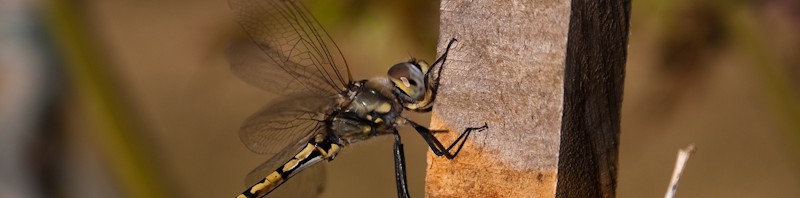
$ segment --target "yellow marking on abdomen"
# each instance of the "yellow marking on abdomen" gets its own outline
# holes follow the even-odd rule
[[[331,148],[328,150],[328,154],[331,155],[336,155],[338,152],[340,148],[339,145],[335,144],[331,144]]]
[[[301,160],[307,158],[311,153],[314,150],[315,146],[311,144],[306,144],[306,147],[301,150],[295,157],[297,159]]]
[[[264,189],[264,188],[269,186],[269,182],[266,182],[266,181],[262,183],[259,183],[255,185],[250,189],[250,193],[255,194],[260,191]]]
[[[277,183],[281,181],[282,180],[282,176],[277,172],[272,172],[271,174],[266,177],[266,180],[272,183]]]
[[[282,176],[277,172],[272,172],[272,173],[266,176],[264,182],[258,183],[254,185],[250,189],[250,193],[256,195],[261,191],[268,190],[272,188],[282,181]],[[246,196],[242,195],[240,195],[236,198],[246,198]]]
[[[317,150],[323,158],[326,158],[328,156],[328,152],[324,150],[324,149],[320,147],[316,147]]]
[[[294,168],[298,163],[299,162],[298,159],[293,159],[289,161],[283,166],[283,172],[288,172]]]

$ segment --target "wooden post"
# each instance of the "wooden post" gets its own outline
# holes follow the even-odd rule
[[[605,0],[599,1],[577,0],[533,0],[511,1],[476,0],[446,0],[441,3],[440,40],[439,53],[443,52],[447,40],[456,37],[459,41],[451,51],[442,74],[442,83],[433,113],[431,129],[450,129],[450,133],[436,135],[448,144],[466,127],[476,127],[488,122],[489,130],[472,134],[461,153],[453,160],[437,157],[429,152],[425,194],[430,197],[614,197],[621,102],[630,8],[630,0]]]

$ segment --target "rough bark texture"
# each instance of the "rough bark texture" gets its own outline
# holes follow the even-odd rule
[[[441,2],[440,43],[445,44],[447,40],[454,37],[460,40],[451,51],[442,74],[442,83],[432,118],[432,129],[450,129],[450,133],[437,136],[449,143],[466,127],[476,127],[488,122],[489,130],[472,134],[461,153],[453,160],[436,157],[429,153],[426,183],[426,194],[430,197],[551,197],[555,196],[563,100],[563,80],[567,47],[567,37],[570,12],[569,1],[559,0],[525,0],[516,2],[488,0],[454,0]]]
[[[451,51],[442,74],[442,83],[433,113],[431,129],[449,129],[450,133],[436,135],[448,144],[466,127],[476,127],[488,122],[489,130],[472,134],[459,156],[452,160],[438,157],[429,152],[426,182],[426,196],[434,197],[614,197],[621,100],[630,5],[629,1],[619,0],[596,2],[581,0],[524,0],[520,1],[466,0],[450,0],[441,2],[440,44],[439,53],[443,52],[447,39],[456,38],[460,40]]]
[[[572,0],[572,10],[567,51],[564,90],[564,107],[559,158],[557,197],[615,197],[620,127],[620,116],[627,49],[627,38],[629,30],[630,0]]]

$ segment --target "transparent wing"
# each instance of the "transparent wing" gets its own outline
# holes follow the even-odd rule
[[[304,146],[305,142],[303,143],[299,143],[288,146],[285,149],[273,156],[250,172],[245,179],[246,186],[251,186],[262,179],[268,174],[280,167],[300,151]]]
[[[339,49],[320,25],[300,3],[294,0],[229,0],[229,4],[236,14],[242,27],[251,37],[256,44],[252,45],[261,51],[261,58],[249,58],[242,55],[254,55],[241,49],[253,50],[252,47],[233,46],[227,50],[232,69],[242,80],[261,88],[279,94],[289,95],[293,92],[305,91],[322,95],[326,93],[338,93],[344,90],[349,82],[352,81],[347,64]],[[273,74],[284,72],[282,77]]]
[[[324,117],[325,108],[331,108],[333,103],[332,98],[328,98],[313,96],[298,95],[280,98],[269,104],[264,108],[247,119],[241,127],[239,135],[241,140],[247,148],[256,153],[263,154],[277,154],[285,148],[303,144],[316,133],[325,128]]]
[[[311,138],[327,129],[324,120],[327,107],[331,109],[334,99],[310,95],[295,95],[280,98],[271,103],[245,121],[240,131],[240,138],[247,148],[257,153],[268,154],[272,157],[249,173],[245,181],[247,186],[251,186],[282,165],[300,151]],[[297,174],[272,193],[270,197],[274,194],[278,197],[312,197],[317,196],[324,182],[324,172],[321,166],[314,165]],[[292,189],[301,188],[302,190],[292,191]],[[281,195],[293,195],[291,196],[279,196]]]
[[[234,43],[229,46],[226,53],[232,72],[245,82],[270,92],[285,95],[290,95],[302,93],[312,93],[318,95],[323,95],[340,92],[341,91],[328,85],[331,84],[323,79],[330,79],[318,73],[307,71],[305,67],[294,62],[289,61],[279,65],[264,52],[273,50],[265,47],[264,50],[256,44],[252,43]],[[296,68],[293,70],[286,70],[283,68]]]
[[[268,195],[265,197],[272,197],[276,198],[285,197],[318,197],[323,191],[326,178],[325,177],[325,165],[318,163],[303,170],[299,173],[291,178]]]

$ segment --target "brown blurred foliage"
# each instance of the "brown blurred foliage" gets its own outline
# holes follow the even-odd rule
[[[145,1],[108,0],[74,2],[67,8],[52,6],[62,4],[44,1],[43,13],[50,13],[52,32],[63,60],[65,83],[44,117],[31,153],[43,194],[47,197],[135,197],[139,195],[191,197],[232,197],[243,190],[243,177],[266,158],[248,151],[239,141],[237,129],[244,119],[275,96],[243,83],[231,74],[223,55],[224,47],[231,41],[246,39],[224,0],[206,1]],[[800,95],[800,3],[791,0],[729,1],[652,0],[634,1],[624,101],[618,185],[619,197],[659,197],[665,192],[677,150],[695,142],[699,150],[689,162],[677,195],[683,197],[800,197]],[[383,74],[388,66],[411,56],[432,61],[438,36],[438,1],[313,0],[305,3],[339,43],[357,79]],[[380,139],[347,150],[329,166],[325,197],[391,197],[395,195],[390,140]],[[413,196],[422,196],[425,146],[421,139],[405,131],[410,188]],[[64,16],[73,16],[75,26],[64,24]],[[60,9],[67,9],[61,15],[54,14]]]

